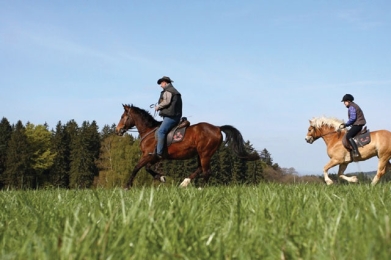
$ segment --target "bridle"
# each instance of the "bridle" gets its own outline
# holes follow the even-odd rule
[[[321,135],[315,138],[314,137],[314,141],[320,138],[331,134],[338,133],[339,133],[340,135],[341,131],[340,129],[336,130],[335,130]],[[314,129],[317,129],[313,126],[310,126]]]
[[[141,146],[141,142],[148,136],[152,133],[156,131],[159,127],[156,127],[150,131],[143,136],[140,140],[140,144]],[[131,117],[131,116],[129,112],[130,111],[127,111],[126,116],[125,125],[124,123],[125,127],[127,122]],[[123,132],[129,131],[133,127],[131,127],[126,130],[122,129],[123,130],[125,131]],[[138,132],[138,130],[132,130],[134,131],[130,131],[132,132]]]

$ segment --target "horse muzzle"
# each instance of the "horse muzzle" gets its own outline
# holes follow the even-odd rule
[[[123,128],[122,128],[116,131],[117,136],[118,135],[121,136],[125,135],[123,134],[128,130],[126,130]]]
[[[306,136],[305,139],[307,143],[312,144],[314,142],[314,138],[311,136]]]

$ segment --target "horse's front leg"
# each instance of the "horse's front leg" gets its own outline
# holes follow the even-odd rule
[[[166,181],[166,180],[165,176],[155,171],[150,168],[156,163],[148,163],[145,167],[146,171],[151,174],[153,178],[160,181],[161,182],[165,183]]]
[[[140,158],[139,162],[137,164],[134,168],[129,178],[124,187],[126,189],[128,189],[133,186],[133,183],[136,176],[139,170],[147,164],[154,161],[153,157],[149,156],[144,156]]]
[[[348,165],[348,163],[343,163],[345,164],[340,164],[339,167],[338,174],[339,178],[340,178],[349,182],[357,183],[358,181],[358,180],[357,176],[353,176],[349,177],[345,175],[344,174],[345,171]]]
[[[329,178],[328,171],[331,168],[339,164],[340,162],[334,159],[331,159],[324,167],[323,171],[324,175],[324,179],[327,185],[329,185],[333,184],[333,181]]]

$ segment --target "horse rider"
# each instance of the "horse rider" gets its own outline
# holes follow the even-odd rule
[[[160,159],[162,158],[166,135],[174,126],[178,125],[181,119],[182,115],[182,100],[180,92],[172,85],[173,80],[166,76],[161,77],[163,78],[158,79],[157,84],[161,86],[163,90],[162,90],[159,98],[158,103],[155,107],[155,111],[159,111],[159,115],[164,118],[157,132],[157,144],[156,149],[154,153],[150,153],[150,155],[156,156]]]
[[[350,94],[345,94],[343,97],[341,102],[344,102],[344,104],[348,109],[348,118],[349,118],[348,122],[344,123],[343,123],[338,127],[341,129],[351,126],[346,135],[346,137],[353,149],[353,157],[356,158],[360,156],[356,142],[353,139],[362,129],[366,122],[363,111],[362,110],[354,101],[354,97]]]

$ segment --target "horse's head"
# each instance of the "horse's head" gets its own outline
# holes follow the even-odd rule
[[[319,117],[320,118],[315,118],[311,120],[309,120],[310,125],[308,128],[307,134],[305,138],[306,141],[311,144],[319,138],[330,134],[334,134],[338,132],[339,126],[344,121],[335,118]]]
[[[312,144],[314,141],[320,137],[316,130],[315,126],[312,125],[311,120],[310,121],[310,126],[308,128],[307,134],[305,138],[306,142]]]
[[[124,111],[118,124],[117,125],[116,129],[116,133],[121,136],[128,130],[135,126],[135,123],[130,113],[130,111],[131,107],[128,105],[123,105]]]

